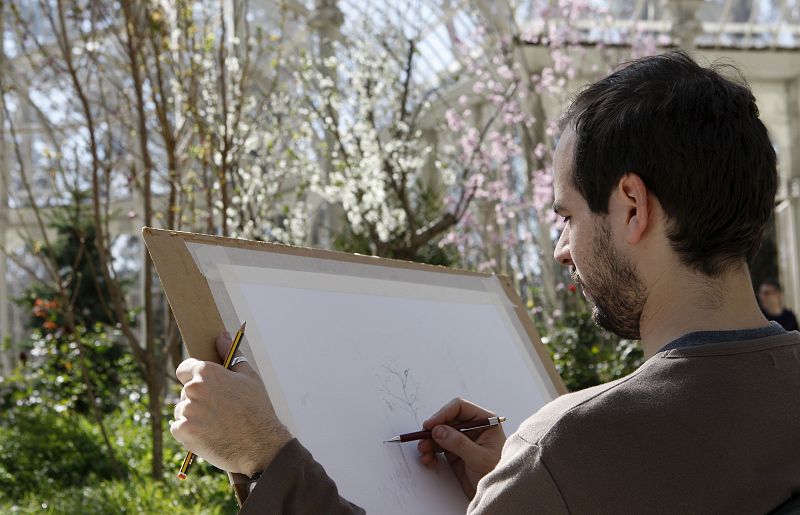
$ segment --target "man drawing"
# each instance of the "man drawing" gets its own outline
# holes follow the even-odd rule
[[[443,425],[492,415],[487,410],[457,398],[422,424],[435,438],[419,442],[420,462],[434,467],[443,449],[471,502],[468,513],[765,513],[784,503],[800,486],[800,336],[764,319],[752,290],[747,261],[756,251],[773,206],[777,178],[775,154],[748,87],[711,69],[700,67],[685,54],[676,52],[634,61],[584,90],[567,111],[554,159],[554,210],[567,221],[554,253],[592,304],[595,322],[622,336],[641,340],[647,360],[635,373],[607,384],[561,396],[528,419],[508,440],[499,428],[469,437]],[[170,430],[186,447],[223,469],[260,477],[243,511],[247,513],[355,513],[360,509],[338,496],[334,482],[274,416],[266,390],[246,363],[233,372],[189,358],[176,371],[185,387]],[[217,345],[224,353],[230,339],[220,338]]]

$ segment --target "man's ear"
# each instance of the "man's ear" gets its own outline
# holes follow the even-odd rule
[[[649,191],[640,177],[633,173],[628,173],[621,178],[617,188],[618,196],[618,200],[624,209],[625,233],[626,242],[634,244],[640,241],[651,222],[650,213],[651,206],[649,197],[648,195]]]

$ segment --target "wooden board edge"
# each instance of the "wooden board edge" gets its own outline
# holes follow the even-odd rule
[[[539,334],[527,310],[517,292],[510,277],[503,275],[496,275],[498,280],[508,298],[514,306],[514,310],[527,333],[533,347],[548,374],[551,381],[559,395],[562,395],[569,392],[557,371],[548,350],[542,342]]]
[[[220,362],[214,343],[217,335],[225,328],[206,279],[201,273],[185,244],[184,238],[169,231],[153,230],[145,227],[142,231],[142,236],[159,277],[178,326],[179,331],[190,356],[205,361]]]
[[[178,326],[179,331],[190,356],[201,360],[221,363],[214,343],[218,334],[225,329],[220,315],[206,279],[200,272],[182,239],[176,244],[175,237],[168,231],[154,231],[143,227],[142,236],[157,272]],[[242,507],[249,491],[244,485],[237,484],[233,473],[227,472],[229,480],[239,507]]]
[[[143,227],[142,231],[145,236],[166,235],[180,238],[185,242],[203,243],[232,248],[238,248],[258,250],[303,257],[308,257],[375,266],[380,266],[468,276],[490,278],[493,274],[476,272],[443,266],[372,256],[282,244],[241,239],[212,235]]]

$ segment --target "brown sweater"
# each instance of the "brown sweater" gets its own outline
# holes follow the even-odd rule
[[[793,332],[753,339],[693,345],[692,334],[682,338],[682,346],[657,353],[632,374],[617,381],[562,396],[529,418],[505,444],[499,465],[479,483],[477,493],[469,507],[469,514],[538,513],[548,514],[740,513],[764,514],[800,491],[800,333]],[[296,439],[283,449],[261,477],[241,513],[364,513],[361,509],[338,497],[335,484]]]

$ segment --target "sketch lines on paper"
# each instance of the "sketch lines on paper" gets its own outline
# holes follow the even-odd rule
[[[383,372],[380,377],[382,381],[382,385],[379,390],[385,403],[390,411],[398,410],[409,413],[418,427],[422,424],[419,417],[419,409],[420,407],[418,399],[419,383],[411,377],[410,370],[407,368],[403,369],[392,364],[382,366]]]
[[[377,377],[379,382],[378,389],[381,398],[389,412],[389,418],[399,424],[397,432],[409,432],[418,430],[421,426],[420,413],[421,403],[419,398],[420,384],[410,369],[398,366],[394,363],[389,362],[382,365]],[[393,484],[407,495],[413,495],[416,487],[416,480],[410,461],[415,459],[415,445],[410,450],[404,444],[391,444],[398,446],[390,451],[400,453],[400,458],[391,474]],[[402,499],[396,497],[399,492],[395,492],[395,498],[400,505],[404,504]],[[406,453],[410,453],[414,456],[409,458]],[[398,419],[397,414],[402,414]]]
[[[378,393],[386,408],[393,427],[400,433],[419,431],[422,426],[422,422],[429,413],[425,413],[427,407],[421,399],[422,386],[410,368],[402,367],[393,362],[384,362],[376,376],[378,383]],[[439,468],[422,472],[423,466],[412,467],[417,459],[416,443],[392,444],[387,450],[394,455],[399,454],[399,458],[395,461],[390,474],[392,488],[379,489],[388,502],[392,502],[401,508],[406,506],[407,502],[417,496],[419,491],[418,478],[423,477],[425,481],[433,480],[432,476],[439,478],[446,476],[446,480],[451,480],[449,469]]]

